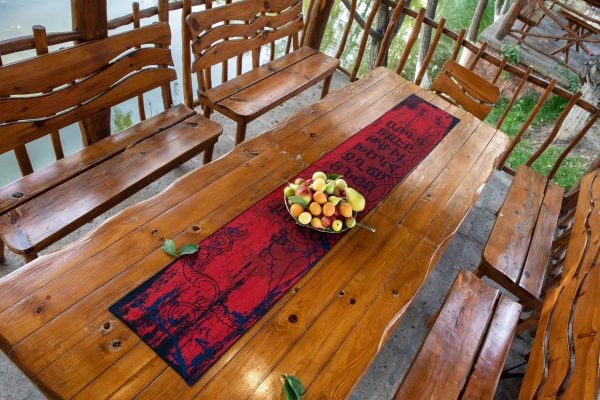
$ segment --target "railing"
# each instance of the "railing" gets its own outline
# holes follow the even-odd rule
[[[328,44],[320,49],[341,59],[340,70],[353,81],[374,67],[384,65],[417,84],[423,84],[426,74],[435,75],[444,59],[438,55],[447,53],[451,42],[450,58],[455,60],[466,51],[471,55],[465,65],[499,86],[513,85],[512,95],[500,101],[485,122],[505,131],[514,138],[501,163],[507,171],[514,173],[515,167],[523,162],[558,180],[564,186],[573,187],[585,171],[598,163],[593,158],[584,161],[569,155],[599,119],[599,112],[597,107],[581,98],[581,92],[573,93],[557,84],[554,80],[548,81],[531,67],[524,69],[509,62],[507,55],[501,58],[488,48],[486,43],[479,44],[465,40],[465,30],[461,29],[458,33],[447,28],[445,20],[436,21],[426,16],[426,9],[415,10],[405,7],[405,1],[375,0],[362,14],[357,11],[356,0],[342,0],[336,4],[345,10],[349,16],[337,45]],[[544,126],[549,131],[538,146],[525,139],[532,126],[539,127],[542,119],[547,118],[547,108],[557,104],[560,111],[554,111],[554,126]],[[422,38],[426,26],[433,30],[433,36],[419,66],[408,68],[408,61],[415,46]],[[577,105],[579,114],[577,118],[580,122],[577,130],[571,134],[569,139],[556,140],[565,125],[567,117]],[[389,19],[383,36],[373,35],[373,26],[382,10],[387,12]],[[375,63],[365,62],[365,52],[368,47],[378,49]],[[358,45],[353,47],[347,39],[351,29],[360,31]],[[565,165],[574,162],[588,165],[579,165],[565,177]],[[519,109],[526,100],[530,103],[535,100],[530,110],[525,114]],[[411,33],[401,39],[396,33],[403,30]],[[517,125],[513,122],[515,114],[520,114],[522,120]],[[349,52],[353,56],[341,57]],[[441,50],[442,41],[445,48]]]
[[[340,59],[340,71],[347,75],[351,81],[357,79],[374,67],[384,65],[416,83],[426,86],[427,76],[434,76],[445,59],[465,59],[460,55],[466,52],[469,56],[465,65],[488,78],[492,82],[506,88],[512,85],[512,95],[501,100],[485,122],[505,131],[514,138],[510,150],[506,153],[502,164],[510,173],[519,164],[525,162],[558,179],[568,163],[587,164],[577,166],[577,171],[567,173],[569,179],[560,178],[558,182],[566,186],[575,186],[578,179],[594,160],[582,161],[570,155],[574,148],[586,135],[598,119],[599,112],[596,106],[582,99],[580,93],[573,94],[553,81],[548,81],[530,67],[526,69],[509,62],[508,57],[502,58],[484,44],[474,43],[465,39],[465,29],[455,32],[447,27],[444,19],[437,21],[427,17],[424,9],[414,10],[405,6],[405,1],[373,0],[367,8],[357,6],[357,0],[338,0],[332,6],[344,9],[338,15],[349,15],[342,33],[333,36],[338,43],[322,46],[321,50]],[[0,65],[2,55],[30,49],[40,49],[44,45],[64,44],[81,39],[78,32],[45,33],[42,28],[35,28],[32,36],[0,41]],[[205,5],[205,0],[174,1],[158,0],[158,6],[140,10],[137,3],[132,4],[132,13],[109,21],[107,26],[112,30],[126,25],[139,26],[141,19],[158,16],[159,20],[169,22],[169,11],[179,10],[187,4],[196,7]],[[550,116],[556,120],[539,145],[528,140],[527,135],[531,127],[540,128],[542,119],[547,119],[547,109],[554,105],[559,109]],[[556,141],[568,115],[574,108],[578,108],[580,125],[569,140]],[[433,37],[419,65],[415,66],[413,50],[422,37],[426,28],[433,30]],[[306,31],[319,30],[313,25],[324,23],[318,18],[318,10],[314,9],[318,1],[312,0],[306,9]],[[380,35],[374,34],[374,25],[380,24],[378,14],[386,10],[390,20]],[[188,79],[186,71],[189,66],[189,48],[183,47],[184,72],[180,79]],[[139,98],[138,106],[141,119],[145,118],[144,102]],[[376,49],[376,57],[365,58],[368,49]],[[331,29],[336,21],[327,20],[327,29]],[[522,112],[524,102],[530,104],[528,112]],[[206,7],[211,7],[214,2],[207,0]],[[399,32],[406,32],[405,37],[400,37]],[[303,33],[301,41],[307,42]],[[348,40],[354,35],[358,40]],[[271,48],[271,59],[275,51]],[[55,155],[61,155],[59,148]]]

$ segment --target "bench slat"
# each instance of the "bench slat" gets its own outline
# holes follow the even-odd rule
[[[522,165],[517,171],[500,212],[484,251],[484,260],[505,276],[512,282],[516,282],[519,277],[526,258],[538,213],[543,200],[543,196],[546,183],[545,177]]]
[[[463,270],[458,276],[429,334],[395,396],[396,400],[434,398],[443,399],[457,398],[462,391],[493,312],[499,294],[498,290],[487,285],[470,272]]]
[[[600,170],[596,170],[583,178],[572,232],[560,285],[548,292],[544,300],[539,323],[519,397],[521,400],[539,398],[596,399],[600,390],[600,372],[598,355],[600,351],[600,304]]]
[[[212,102],[216,103],[250,86],[259,81],[264,79],[316,53],[316,50],[308,47],[303,47],[295,51],[277,59],[269,63],[253,69],[214,88],[200,94],[200,98],[205,97]]]
[[[551,254],[553,240],[557,228],[564,190],[553,182],[549,182],[539,214],[527,257],[519,284],[522,288],[539,299],[541,294]]]
[[[232,111],[238,115],[253,118],[271,109],[296,95],[332,73],[337,66],[338,60],[321,53],[316,53],[290,66],[267,80],[263,80],[219,102],[218,105]]]
[[[86,43],[73,47],[39,56],[34,59],[5,66],[0,69],[0,97],[19,94],[44,93],[62,85],[70,83],[97,70],[126,50],[144,44],[151,44],[170,45],[171,37],[170,26],[166,23],[160,23],[151,25],[135,30],[116,35],[97,41]],[[66,64],[70,68],[65,68]]]
[[[462,397],[464,399],[493,399],[496,388],[509,352],[522,309],[521,305],[504,296],[501,296],[488,331],[472,373],[469,378]]]
[[[127,148],[165,129],[178,123],[195,114],[193,110],[183,105],[177,105],[147,120],[133,126],[115,135],[110,136],[80,151],[55,162],[42,169],[0,188],[0,215],[36,197],[42,193],[91,168],[105,160],[123,151]]]
[[[7,246],[16,252],[23,254],[31,252],[37,247],[42,248],[52,243],[72,231],[153,181],[174,167],[182,163],[215,143],[223,128],[201,116],[193,116],[185,121],[145,140],[106,161],[0,217],[0,236]]]

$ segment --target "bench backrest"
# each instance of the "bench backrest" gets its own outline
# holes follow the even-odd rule
[[[297,36],[304,26],[302,12],[302,0],[243,0],[237,2],[197,12],[190,13],[186,18],[187,34],[191,43],[191,48],[194,55],[193,72],[200,72],[218,63],[224,63],[231,58],[240,57],[246,52],[251,51],[256,52],[262,45],[271,44],[271,59],[273,59],[274,41],[288,37],[287,53],[290,46],[290,40],[294,39],[297,48]],[[258,66],[258,53],[253,53],[253,68]],[[238,61],[238,75],[240,74],[241,62],[241,57]],[[210,88],[210,74],[205,85]],[[222,81],[227,80],[226,72]],[[225,72],[228,67],[224,65]],[[204,87],[204,82],[199,85]]]
[[[176,76],[170,52],[171,33],[168,23],[158,23],[117,35],[39,56],[20,62],[0,67],[0,154],[19,148],[23,149],[25,144],[86,118],[154,88],[161,87],[168,92],[168,85]]]
[[[500,94],[498,87],[483,78],[472,71],[467,69],[456,62],[452,60],[448,60],[444,65],[442,70],[437,77],[431,86],[431,90],[436,91],[443,98],[461,106],[468,111],[482,120],[486,117],[494,104],[498,101]]]
[[[600,365],[598,355],[600,351],[600,304],[600,168],[584,177],[581,182],[581,187],[561,280],[559,286],[548,291],[545,298],[531,353],[523,382],[519,399],[548,398],[583,399],[596,399],[600,390]]]

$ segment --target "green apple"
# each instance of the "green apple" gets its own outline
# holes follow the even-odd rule
[[[336,232],[338,232],[342,230],[343,226],[342,220],[336,219],[332,222],[331,227],[331,229]]]

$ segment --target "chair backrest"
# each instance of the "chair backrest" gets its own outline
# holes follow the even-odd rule
[[[462,106],[466,110],[482,120],[487,116],[494,104],[498,101],[500,94],[499,88],[486,80],[472,71],[467,69],[456,62],[452,60],[448,60],[444,65],[442,70],[432,84],[431,89],[439,94],[443,98],[453,104]]]
[[[186,21],[192,43],[192,50],[195,56],[193,67],[194,72],[198,72],[204,69],[249,51],[257,49],[266,44],[272,43],[278,39],[295,35],[303,28],[302,1],[298,0],[244,0],[193,13],[186,17]]]
[[[19,148],[30,142],[143,93],[159,87],[163,87],[163,95],[169,98],[165,103],[170,105],[170,97],[164,93],[170,82],[176,79],[176,71],[172,68],[173,62],[169,48],[172,37],[168,23],[158,23],[95,41],[85,43],[15,63],[0,67],[0,154]]]

